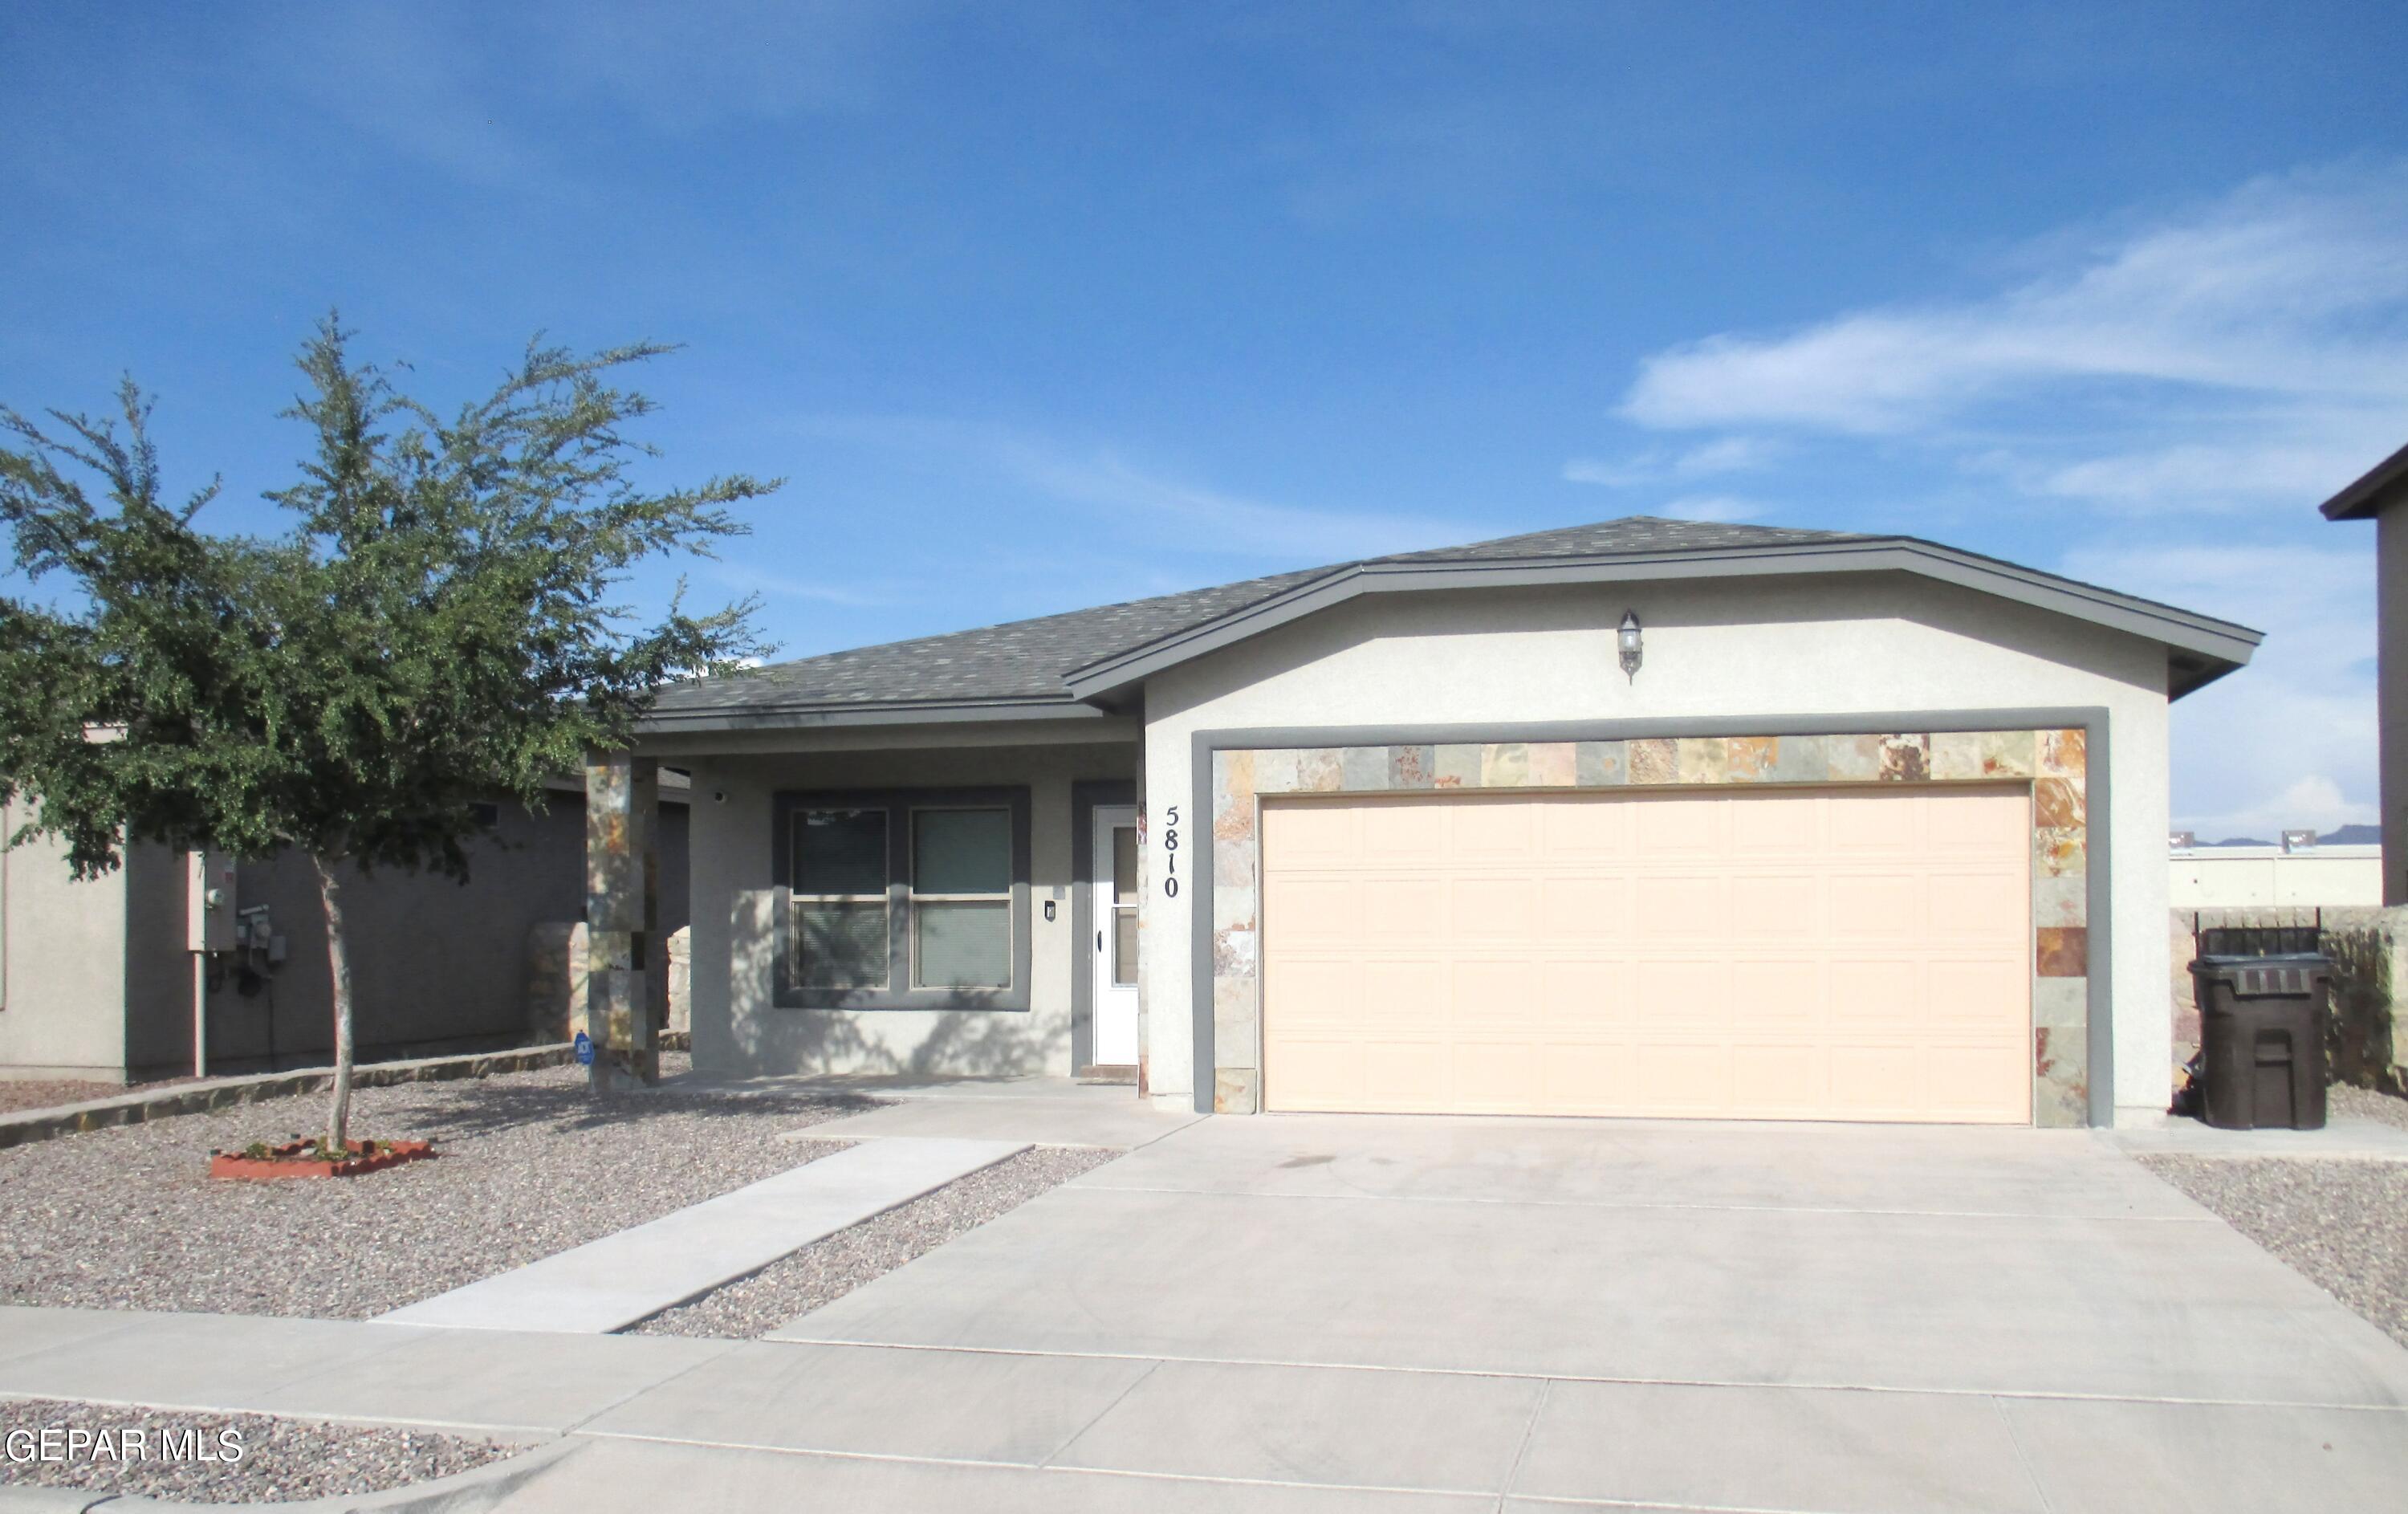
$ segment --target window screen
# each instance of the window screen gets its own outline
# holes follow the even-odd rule
[[[1011,986],[1013,932],[1011,914],[1012,833],[1009,808],[921,809],[913,813],[911,900],[915,986],[933,988],[1005,988]]]

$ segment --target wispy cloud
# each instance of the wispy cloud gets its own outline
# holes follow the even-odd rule
[[[799,425],[810,432],[943,459],[951,468],[986,476],[1137,535],[1176,534],[1183,550],[1218,555],[1321,562],[1448,544],[1479,535],[1458,523],[1411,514],[1270,502],[1182,478],[1169,470],[1143,465],[1108,445],[1080,446],[1009,426],[924,417],[827,415],[806,418]]]
[[[2256,181],[2186,213],[2110,234],[2060,235],[2023,251],[2019,262],[2041,267],[1990,293],[1955,301],[1863,309],[1784,336],[1718,335],[1646,358],[1620,407],[1623,417],[1649,429],[1755,427],[1911,440],[1963,449],[1969,461],[2006,459],[2030,493],[2134,509],[2299,499],[2335,485],[2394,444],[2408,417],[2408,165],[2312,171]]]
[[[841,584],[797,579],[724,561],[713,563],[706,570],[710,576],[725,586],[777,598],[787,598],[848,608],[870,608],[891,605],[899,601],[894,594],[858,584]]]
[[[2376,740],[2372,666],[2374,577],[2372,556],[2341,527],[2330,527],[2329,547],[2229,541],[2183,546],[2100,546],[2077,548],[2062,563],[2073,576],[2257,626],[2268,638],[2250,666],[2175,705],[2172,718],[2185,779],[2175,805],[2174,823],[2215,839],[2300,827],[2321,829],[2374,817]]]
[[[1767,506],[1754,500],[1727,495],[1696,495],[1676,497],[1656,507],[1655,512],[1673,519],[1715,523],[1732,523],[1755,520],[1767,513]]]
[[[1576,457],[1564,465],[1561,475],[1566,481],[1619,488],[1639,487],[1765,469],[1787,451],[1784,443],[1770,438],[1733,434],[1684,450],[1651,448],[1615,461]]]

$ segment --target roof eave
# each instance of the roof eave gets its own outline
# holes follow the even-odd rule
[[[772,729],[804,729],[895,725],[950,724],[1043,720],[1111,718],[1112,712],[1076,699],[1041,697],[975,700],[915,700],[723,705],[687,710],[653,710],[638,723],[638,735],[658,735]]]
[[[2403,446],[2320,505],[2321,513],[2330,521],[2374,518],[2381,511],[2408,494],[2408,446]]]
[[[2245,664],[2263,636],[2247,627],[1911,538],[1894,537],[1856,541],[1584,555],[1580,557],[1357,564],[1223,616],[1075,670],[1065,678],[1071,694],[1082,699],[1106,699],[1177,665],[1366,593],[1827,572],[1905,571],[1994,594],[2153,640],[2197,659],[2200,673],[2193,688]]]

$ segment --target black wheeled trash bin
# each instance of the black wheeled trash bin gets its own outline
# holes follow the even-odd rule
[[[2264,1128],[2321,1129],[2326,1121],[2326,1017],[2331,967],[2328,959],[2311,952],[2265,956],[2204,955],[2191,964],[2201,1023],[2204,1121],[2214,1127],[2243,1130]]]

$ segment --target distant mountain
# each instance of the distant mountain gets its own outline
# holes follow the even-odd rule
[[[2381,844],[2381,832],[2378,825],[2352,824],[2317,833],[2317,844],[2322,845],[2372,845]],[[2272,847],[2278,845],[2278,842],[2248,837],[2235,837],[2214,842],[2200,842],[2195,844],[2200,849],[2221,847]]]

